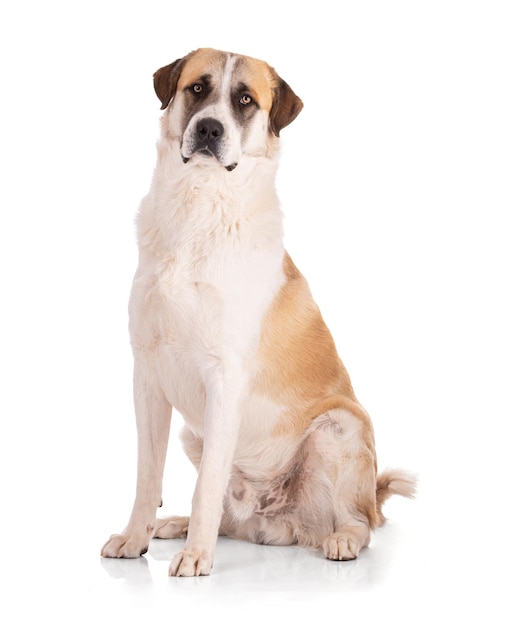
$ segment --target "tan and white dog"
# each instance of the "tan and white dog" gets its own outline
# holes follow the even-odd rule
[[[302,101],[267,63],[252,58],[210,49],[199,49],[154,73],[155,90],[163,105],[162,130],[151,189],[141,206],[138,218],[139,262],[130,299],[130,331],[134,360],[134,395],[139,447],[136,497],[129,523],[121,535],[113,535],[102,549],[102,556],[134,558],[146,552],[151,538],[187,537],[184,550],[174,557],[169,574],[179,576],[208,575],[212,569],[218,534],[265,544],[318,546],[330,560],[353,560],[369,542],[371,530],[384,522],[381,505],[390,494],[413,495],[414,480],[402,471],[390,471],[377,475],[373,432],[369,416],[356,399],[351,382],[305,280],[285,250],[282,241],[282,217],[275,188],[279,134],[302,110]],[[182,438],[186,453],[198,470],[190,518],[155,519],[162,495],[162,479],[173,406],[187,423]]]

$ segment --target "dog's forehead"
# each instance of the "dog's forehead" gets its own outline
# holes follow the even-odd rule
[[[275,73],[268,64],[263,61],[247,56],[210,49],[199,49],[189,55],[186,60],[179,79],[178,88],[182,89],[187,86],[206,77],[216,87],[224,86],[226,80],[231,91],[242,87],[252,93],[260,107],[269,111],[273,100],[273,88],[276,84]]]

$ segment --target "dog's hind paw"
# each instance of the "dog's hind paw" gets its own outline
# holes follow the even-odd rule
[[[209,552],[197,550],[185,550],[175,555],[170,566],[169,573],[170,576],[182,577],[205,576],[210,574],[213,564],[213,557]]]
[[[360,550],[368,544],[369,532],[365,527],[345,527],[341,530],[330,535],[324,540],[322,545],[325,557],[331,560],[343,561],[356,559],[359,556]]]
[[[172,516],[172,517],[157,519],[156,521],[154,538],[167,539],[186,538],[189,524],[189,517],[184,517]]]

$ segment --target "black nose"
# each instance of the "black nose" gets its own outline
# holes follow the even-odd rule
[[[224,133],[224,128],[220,121],[213,118],[204,118],[198,122],[196,129],[197,149],[204,149],[208,147],[214,149]]]

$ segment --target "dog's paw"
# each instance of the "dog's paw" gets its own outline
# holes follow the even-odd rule
[[[173,517],[157,519],[156,521],[154,538],[167,539],[186,538],[189,524],[189,517],[183,517],[173,516]]]
[[[207,551],[195,550],[185,550],[175,555],[170,566],[169,573],[170,576],[184,577],[201,576],[205,576],[210,574],[213,564],[213,559],[211,554]]]
[[[113,534],[101,549],[101,556],[109,558],[137,558],[146,553],[148,549],[148,538],[140,539],[128,534]]]
[[[362,543],[356,535],[347,531],[348,532],[336,532],[326,538],[323,542],[323,548],[325,557],[328,559],[340,561],[352,560],[357,558],[363,545]]]

